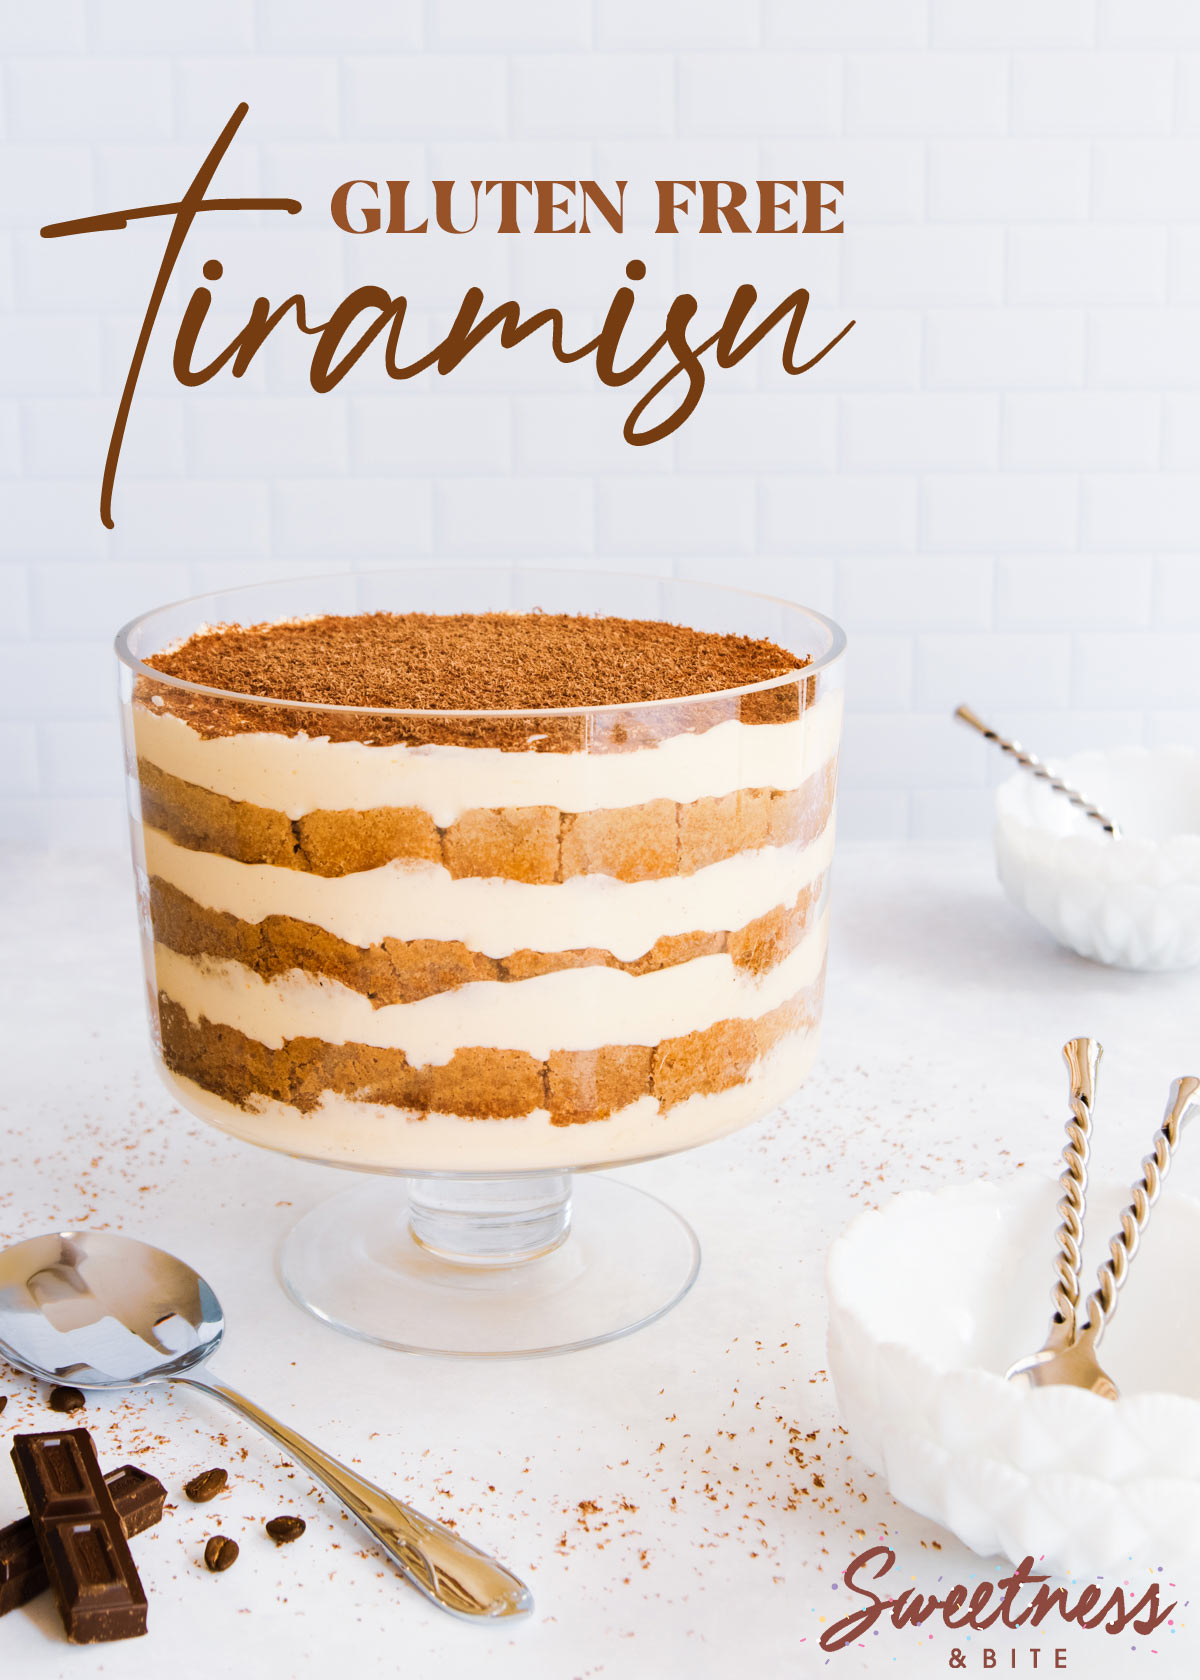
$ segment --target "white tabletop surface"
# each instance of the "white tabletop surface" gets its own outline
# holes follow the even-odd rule
[[[345,1182],[343,1175],[240,1145],[174,1110],[150,1063],[128,865],[110,857],[15,859],[6,871],[3,919],[6,1114],[0,1120],[0,1236],[8,1240],[75,1223],[122,1230],[179,1252],[213,1282],[230,1322],[219,1373],[363,1471],[502,1555],[533,1585],[536,1617],[501,1631],[450,1621],[411,1592],[358,1531],[256,1433],[187,1390],[94,1398],[83,1415],[107,1466],[135,1460],[167,1482],[171,1502],[164,1523],[134,1542],[150,1601],[150,1636],[127,1644],[72,1649],[48,1597],[0,1621],[0,1673],[33,1680],[94,1675],[280,1677],[326,1674],[431,1677],[648,1677],[948,1672],[956,1646],[974,1674],[993,1645],[997,1675],[1053,1671],[1056,1646],[1077,1675],[1195,1674],[1200,1663],[1200,1611],[1181,1602],[1173,1626],[1148,1639],[1058,1628],[965,1637],[940,1626],[880,1632],[830,1658],[817,1647],[822,1628],[850,1607],[840,1573],[855,1554],[881,1539],[899,1554],[888,1586],[931,1590],[1005,1574],[901,1507],[855,1461],[825,1372],[822,1264],[829,1241],[855,1212],[903,1189],[1033,1165],[1053,1171],[1062,1134],[1061,1042],[1083,1032],[1103,1040],[1105,1125],[1094,1163],[1126,1179],[1158,1117],[1168,1078],[1200,1063],[1200,976],[1128,976],[1065,955],[1002,899],[984,848],[844,850],[839,859],[824,1048],[818,1070],[786,1108],[738,1137],[618,1175],[656,1191],[690,1219],[704,1246],[699,1283],[673,1314],[634,1337],[568,1357],[485,1365],[406,1357],[344,1339],[286,1301],[273,1275],[275,1250],[296,1215]],[[36,1386],[0,1363],[1,1435],[59,1424]],[[188,1476],[218,1463],[232,1470],[232,1490],[212,1505],[190,1506],[178,1491]],[[204,1539],[219,1528],[243,1547],[233,1570],[210,1576],[199,1562]],[[277,1551],[261,1522],[287,1510],[307,1518],[307,1535]],[[0,1453],[0,1525],[23,1509],[7,1452]],[[1183,1151],[1176,1182],[1200,1191],[1200,1154]]]

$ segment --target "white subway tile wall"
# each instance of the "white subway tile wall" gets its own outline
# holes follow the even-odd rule
[[[1052,756],[1092,744],[1200,738],[1200,6],[1181,0],[507,0],[218,0],[186,9],[151,0],[0,1],[0,755],[0,833],[13,845],[119,841],[122,828],[111,633],[136,611],[196,590],[391,560],[523,558],[738,583],[806,600],[842,619],[852,639],[841,824],[855,838],[981,839],[1000,763],[948,716],[966,698]],[[677,291],[699,297],[698,331],[713,332],[738,284],[753,283],[763,312],[803,285],[813,294],[798,346],[812,356],[853,318],[855,329],[806,375],[782,372],[779,332],[734,369],[713,369],[695,414],[662,443],[631,449],[620,428],[650,379],[603,391],[589,365],[560,366],[536,340],[510,351],[482,345],[452,373],[388,379],[378,341],[332,394],[310,390],[311,341],[284,322],[243,374],[184,390],[170,368],[181,311],[211,257],[224,264],[195,360],[210,361],[243,325],[254,297],[302,293],[319,321],[354,287],[375,283],[411,300],[398,343],[405,363],[439,340],[467,289],[565,311],[568,343],[594,335],[633,257],[648,265],[623,347],[629,361],[654,338]],[[456,226],[470,225],[472,179],[624,179],[628,231],[552,237],[338,232],[328,214],[332,190],[346,179],[411,180],[409,226],[428,213],[432,178],[457,179]],[[97,499],[109,428],[165,239],[165,223],[44,242],[40,224],[179,195],[240,99],[251,107],[213,189],[300,197],[299,216],[207,213],[189,235],[150,347],[124,447],[112,534],[100,528]],[[656,234],[655,179],[844,179],[844,235]]]

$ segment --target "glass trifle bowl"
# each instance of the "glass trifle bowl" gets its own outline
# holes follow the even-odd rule
[[[699,1249],[687,1224],[655,1197],[589,1169],[646,1160],[714,1139],[765,1115],[800,1085],[816,1058],[824,979],[844,637],[822,614],[759,594],[659,578],[504,566],[442,566],[297,579],[202,596],[143,614],[118,635],[133,841],[153,1039],[162,1079],[183,1109],[237,1137],[283,1153],[371,1174],[306,1213],[285,1241],[280,1270],[291,1297],[333,1326],[405,1350],[469,1354],[541,1353],[603,1341],[649,1322],[682,1297],[696,1276]]]

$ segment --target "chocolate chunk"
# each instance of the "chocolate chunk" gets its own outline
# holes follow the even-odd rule
[[[49,1584],[31,1519],[27,1517],[0,1529],[0,1616],[38,1596]],[[107,1473],[104,1479],[112,1496],[126,1536],[131,1538],[161,1521],[165,1500],[165,1488],[155,1477],[133,1466],[125,1466]]]
[[[146,1633],[147,1603],[113,1498],[100,1470],[92,1439],[85,1429],[16,1435],[12,1444],[12,1456],[45,1568],[60,1610],[68,1640],[75,1643],[113,1641]]]
[[[7,1405],[7,1396],[0,1395],[0,1414],[3,1413]]]
[[[237,1542],[223,1535],[215,1535],[208,1540],[204,1553],[204,1563],[209,1572],[223,1572],[232,1566],[238,1558],[240,1550]]]
[[[279,1546],[291,1542],[303,1535],[307,1526],[303,1519],[293,1515],[285,1515],[266,1521],[265,1528],[267,1533]]]
[[[198,1503],[208,1502],[225,1490],[228,1482],[228,1472],[222,1468],[214,1468],[197,1475],[184,1485],[184,1493],[190,1501]]]
[[[166,1496],[165,1486],[152,1475],[132,1465],[127,1465],[108,1473],[104,1479],[112,1496],[126,1536],[131,1538],[156,1525],[162,1518]]]
[[[67,1386],[56,1386],[51,1389],[48,1401],[50,1408],[56,1412],[72,1414],[85,1408],[86,1404],[85,1396],[78,1388]]]

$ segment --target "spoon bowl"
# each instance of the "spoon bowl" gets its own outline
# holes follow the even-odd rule
[[[1008,1381],[1020,1380],[1032,1387],[1073,1386],[1096,1394],[1103,1399],[1115,1401],[1120,1397],[1117,1386],[1100,1365],[1094,1351],[1095,1336],[1093,1330],[1085,1329],[1074,1342],[1058,1348],[1048,1346],[1014,1364],[1005,1374]]]
[[[39,1379],[97,1389],[144,1385],[183,1375],[209,1358],[223,1338],[225,1323],[220,1304],[210,1286],[189,1266],[164,1251],[131,1239],[103,1232],[67,1231],[28,1239],[0,1252],[0,1352],[11,1364]]]
[[[217,1296],[197,1272],[167,1252],[117,1234],[75,1230],[34,1237],[0,1251],[0,1357],[37,1379],[99,1390],[177,1381],[219,1400],[259,1428],[328,1488],[378,1541],[408,1581],[445,1611],[473,1620],[523,1616],[532,1609],[532,1597],[523,1583],[502,1565],[458,1535],[373,1484],[201,1368],[220,1343],[226,1326]]]

